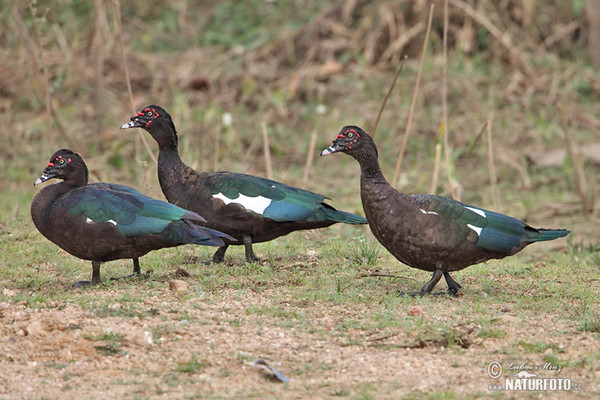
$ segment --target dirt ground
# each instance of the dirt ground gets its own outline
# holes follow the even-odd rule
[[[169,282],[158,282],[157,287],[146,293],[142,304],[136,302],[133,314],[118,303],[101,313],[65,303],[52,303],[41,309],[28,308],[23,304],[0,303],[0,399],[185,398],[400,398],[411,392],[413,398],[424,397],[423,393],[451,391],[460,398],[489,397],[494,394],[487,386],[499,382],[488,377],[487,368],[490,362],[499,360],[503,363],[505,376],[520,372],[506,370],[512,353],[504,347],[519,340],[530,342],[538,340],[556,344],[561,351],[561,359],[579,360],[599,349],[599,342],[593,335],[541,315],[526,321],[511,315],[503,315],[498,325],[509,334],[504,338],[478,337],[479,326],[456,319],[457,343],[447,348],[444,343],[421,341],[400,327],[383,331],[359,329],[342,335],[335,334],[336,326],[371,311],[365,306],[345,307],[321,303],[300,304],[292,299],[281,307],[302,310],[308,321],[322,329],[305,331],[292,322],[289,327],[269,315],[252,315],[249,323],[248,306],[271,305],[271,288],[261,293],[249,292],[243,295],[231,289],[224,289],[220,302],[206,297],[182,301],[182,293],[169,288]],[[592,398],[599,388],[600,372],[587,365],[566,367],[557,375],[548,370],[535,370],[538,377],[562,377],[582,385],[577,398]],[[445,298],[427,308],[417,305],[397,310],[399,319],[414,314],[430,320],[453,320],[452,302],[469,301],[462,299]],[[291,379],[285,384],[272,380],[249,362],[260,357]],[[542,354],[531,355],[511,361],[541,365]],[[529,393],[536,398],[573,398],[574,392],[553,392],[547,397]],[[97,296],[114,296],[116,291],[97,290]],[[119,338],[116,343],[98,339],[111,336]],[[555,349],[548,348],[544,354],[551,354]]]

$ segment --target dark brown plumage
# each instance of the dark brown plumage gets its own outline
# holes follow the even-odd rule
[[[199,172],[184,164],[178,153],[178,141],[175,127],[169,114],[159,106],[152,105],[146,107],[120,128],[124,129],[138,127],[145,129],[156,141],[159,147],[158,168],[158,177],[163,192],[168,201],[181,207],[201,213],[206,219],[205,226],[227,233],[237,240],[225,240],[225,245],[219,248],[212,258],[214,262],[222,262],[228,245],[245,245],[246,260],[250,262],[257,260],[252,247],[253,243],[265,242],[298,230],[313,229],[326,227],[338,222],[357,224],[367,223],[363,217],[337,210],[325,203],[325,196],[286,185],[282,183],[260,177],[244,174],[228,172]]]
[[[218,246],[223,245],[223,238],[228,238],[225,234],[196,225],[204,221],[201,216],[166,202],[150,198],[127,186],[104,183],[88,184],[88,170],[81,156],[63,148],[55,153],[35,185],[42,183],[54,177],[63,181],[42,188],[34,198],[31,207],[31,215],[36,228],[48,239],[69,253],[79,258],[92,261],[93,270],[91,282],[85,281],[78,282],[77,286],[100,283],[100,264],[107,261],[131,258],[134,265],[133,274],[140,275],[139,257],[153,250],[189,243]]]
[[[400,261],[412,267],[433,272],[432,278],[418,294],[430,293],[443,274],[447,282],[450,293],[457,294],[461,287],[448,273],[491,259],[498,259],[515,254],[533,242],[550,240],[567,235],[570,231],[562,229],[535,229],[518,219],[472,206],[444,197],[424,194],[406,195],[396,190],[386,181],[379,166],[377,149],[371,137],[357,126],[345,126],[340,132],[330,147],[324,150],[321,155],[343,152],[358,160],[361,168],[361,198],[366,217],[373,233],[380,243]]]

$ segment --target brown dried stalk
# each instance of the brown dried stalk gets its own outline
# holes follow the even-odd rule
[[[271,157],[270,150],[270,143],[267,128],[266,118],[261,121],[263,144],[264,156],[265,160],[266,174],[268,179],[273,179],[273,174]]]
[[[403,158],[411,128],[413,114],[421,78],[424,60],[431,28],[434,6],[433,3],[430,7],[429,17],[424,41],[420,57],[419,66],[409,112],[405,132],[395,168],[392,182],[392,186],[396,186]]]
[[[561,127],[564,133],[565,142],[575,176],[575,182],[581,202],[584,213],[592,214],[594,210],[594,204],[589,202],[586,192],[586,184],[585,175],[579,164],[578,159],[573,147],[571,135],[563,108],[561,104],[554,104],[558,111]]]
[[[442,147],[440,143],[437,143],[435,147],[435,159],[432,180],[431,185],[429,191],[430,194],[436,194],[436,190],[438,185],[438,181],[440,166],[441,153]]]
[[[490,32],[490,34],[494,37],[514,56],[514,60],[522,67],[524,73],[530,77],[532,74],[532,69],[523,53],[518,48],[513,45],[509,35],[498,28],[484,15],[478,12],[469,4],[462,0],[449,0],[452,4],[454,6],[462,10],[466,14],[481,25]]]
[[[118,33],[121,52],[122,61],[125,73],[125,77],[131,104],[132,113],[136,113],[135,105],[133,97],[131,84],[126,56],[121,24],[120,4],[119,0],[113,0],[115,8],[115,16]],[[147,140],[145,133],[138,129],[139,133],[138,136],[140,139],[146,150],[153,162],[157,167],[158,161]]]
[[[52,96],[49,87],[49,80],[47,67],[44,58],[44,53],[38,24],[38,20],[35,15],[35,11],[31,1],[32,0],[28,0],[27,5],[32,16],[34,31],[35,43],[25,23],[22,18],[21,14],[14,2],[10,2],[9,6],[15,22],[19,29],[20,33],[26,41],[32,63],[34,76],[42,83],[44,94],[44,100],[39,101],[44,104],[46,110],[48,125],[48,138],[51,143],[53,140],[52,130],[50,128],[50,120],[53,119],[58,130],[67,144],[71,145],[72,141],[60,120],[58,115],[52,104]],[[38,76],[41,69],[42,77]]]
[[[417,281],[417,279],[411,277],[407,277],[403,276],[390,274],[380,273],[367,273],[359,275],[360,278],[371,277],[382,277],[397,278],[409,280]]]
[[[443,58],[442,87],[442,96],[443,114],[442,118],[444,151],[445,161],[445,166],[448,183],[448,187],[451,197],[460,201],[460,194],[461,192],[458,187],[458,183],[452,178],[451,151],[448,136],[448,113],[447,74],[448,30],[449,21],[448,20],[448,0],[444,0],[444,5],[443,43]]]
[[[316,144],[317,136],[317,131],[316,129],[312,131],[306,159],[302,182],[303,182],[303,187],[306,187],[309,177],[312,164],[314,157],[314,149]]]
[[[404,56],[392,82],[392,83],[383,101],[374,125],[371,131],[371,137],[375,136],[378,124],[382,115],[382,113],[391,94],[394,88],[398,78],[403,69],[407,56]]]
[[[486,123],[487,127],[487,138],[488,160],[488,169],[493,199],[493,203],[495,210],[500,211],[500,201],[497,182],[497,177],[495,168],[494,155],[493,145],[492,138],[492,128],[491,130],[493,115],[492,113]]]

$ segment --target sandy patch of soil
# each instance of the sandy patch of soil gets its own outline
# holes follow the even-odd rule
[[[491,395],[487,385],[498,383],[485,372],[490,361],[501,360],[505,368],[510,360],[538,365],[544,360],[544,353],[517,355],[514,343],[543,341],[557,345],[544,351],[547,356],[560,349],[560,359],[581,360],[600,348],[596,336],[545,316],[525,321],[510,315],[502,316],[497,326],[509,334],[502,338],[479,337],[481,327],[474,323],[456,321],[450,333],[454,343],[444,342],[444,335],[422,336],[419,331],[402,328],[370,329],[349,329],[343,333],[337,331],[340,324],[360,318],[362,314],[372,312],[367,306],[354,306],[350,309],[339,305],[315,302],[308,305],[291,301],[280,307],[300,310],[311,328],[303,329],[301,323],[258,313],[248,313],[248,307],[273,306],[270,292],[241,294],[232,290],[228,301],[214,302],[203,299],[180,301],[181,296],[166,285],[144,296],[144,303],[135,303],[135,313],[128,312],[129,305],[116,304],[103,312],[87,310],[73,304],[50,304],[47,308],[33,309],[21,304],[0,303],[0,398],[174,398],[195,397],[322,398],[371,394],[377,398],[398,398],[410,391],[441,392],[448,390],[467,396],[476,394]],[[564,368],[558,376],[582,384],[581,396],[598,391],[600,374],[584,362]],[[398,310],[398,319],[409,315],[434,320],[453,321],[452,305],[445,299],[430,308],[418,306]],[[260,356],[291,379],[287,384],[267,380],[250,362]],[[537,370],[538,377],[554,377],[554,371]],[[98,290],[99,296],[110,296],[110,292]]]

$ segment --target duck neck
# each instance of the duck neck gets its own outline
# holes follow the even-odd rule
[[[44,217],[48,213],[51,208],[51,206],[55,200],[64,194],[69,192],[80,186],[75,186],[65,181],[61,181],[44,187],[40,190],[34,198],[31,205],[31,215],[34,223],[40,232],[44,233],[46,228],[42,221]]]
[[[174,135],[162,135],[158,137],[153,135],[158,143],[159,149],[160,152],[173,153],[178,154],[178,139],[175,133]]]
[[[144,128],[155,140],[157,142],[160,152],[172,152],[177,153],[178,145],[178,140],[177,133],[173,124],[165,120],[156,120]]]
[[[374,149],[373,151],[363,152],[354,156],[360,165],[361,171],[361,182],[369,182],[375,184],[388,184],[380,168],[378,161],[377,154]]]
[[[161,176],[161,172],[167,172],[171,175],[171,171],[180,169],[186,167],[181,158],[176,147],[168,149],[161,148],[159,149],[158,164],[158,169],[159,179],[162,181],[163,176]]]

